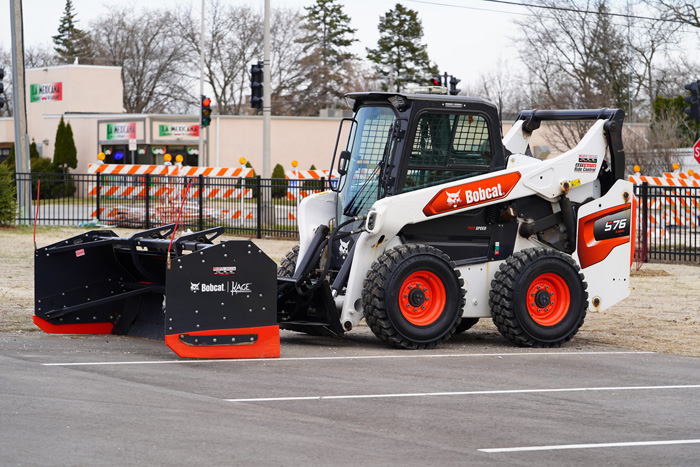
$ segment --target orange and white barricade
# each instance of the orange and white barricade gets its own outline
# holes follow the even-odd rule
[[[639,174],[631,175],[628,180],[636,185],[641,185],[645,182],[651,187],[676,187],[672,194],[665,195],[660,193],[655,195],[648,200],[647,205],[648,218],[651,226],[657,225],[664,228],[669,225],[694,226],[698,225],[698,217],[700,206],[700,175],[691,171],[687,172],[674,171],[665,173],[661,176],[644,176]],[[690,188],[685,191],[681,188]]]
[[[176,217],[177,208],[187,189],[187,183],[174,177],[181,177],[234,178],[241,179],[253,177],[254,172],[252,168],[195,167],[183,167],[176,165],[136,165],[114,164],[89,164],[88,173],[104,175],[99,187],[100,196],[116,199],[144,199],[148,196],[155,199],[155,203],[151,208],[151,215],[154,222],[163,222]],[[253,197],[253,190],[240,183],[235,186],[206,186],[203,190],[194,182],[187,193],[187,198],[228,199],[240,199],[240,206],[239,210],[204,208],[203,217],[208,221],[246,219],[253,219],[253,211],[245,209],[244,199]],[[117,206],[96,211],[90,217],[99,217],[114,220],[125,220],[141,218],[145,215],[145,207],[135,206]],[[198,218],[198,206],[191,206],[186,201],[182,214],[185,222],[193,209]],[[97,196],[98,189],[97,184],[89,187],[88,196]],[[139,175],[151,175],[151,181],[146,191],[145,180],[140,179]],[[121,175],[133,175],[137,177],[117,177]],[[110,180],[110,175],[116,176]]]
[[[287,199],[299,202],[311,194],[321,192],[322,188],[304,188],[305,182],[312,181],[319,181],[323,178],[331,183],[336,182],[340,175],[334,171],[332,174],[329,170],[291,170],[285,172],[285,178],[290,181],[287,186]]]

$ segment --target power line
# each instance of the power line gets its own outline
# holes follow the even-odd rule
[[[674,19],[666,19],[620,13],[595,11],[578,9],[574,8],[532,4],[526,3],[521,3],[504,0],[479,0],[485,2],[531,8],[560,11],[564,11],[605,16],[626,18],[627,19],[636,19],[658,21],[682,24],[687,24],[686,22]],[[478,8],[426,0],[406,0],[410,2],[457,8],[479,10]],[[500,10],[490,10],[482,9],[486,11],[505,12]]]

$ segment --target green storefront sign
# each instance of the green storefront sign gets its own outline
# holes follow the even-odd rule
[[[159,130],[158,133],[160,137],[180,137],[184,136],[191,137],[199,137],[199,124],[161,124],[158,126]]]
[[[32,84],[30,86],[30,102],[53,101],[62,101],[62,82],[54,82],[56,83]]]
[[[136,138],[136,122],[128,122],[126,123],[121,123],[107,124],[107,134],[106,136],[107,140],[123,140]]]

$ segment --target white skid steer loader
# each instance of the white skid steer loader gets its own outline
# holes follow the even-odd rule
[[[183,357],[239,358],[279,356],[279,328],[315,334],[342,335],[365,320],[372,332],[391,346],[412,349],[432,348],[472,326],[481,318],[491,317],[503,336],[520,346],[557,347],[573,338],[589,310],[602,311],[629,295],[629,272],[633,254],[635,207],[632,185],[623,176],[625,164],[621,136],[624,113],[618,109],[523,111],[503,139],[496,106],[482,99],[443,95],[369,92],[349,94],[355,116],[341,121],[333,162],[340,176],[333,190],[309,196],[299,204],[299,245],[286,255],[274,276],[272,262],[250,241],[213,242],[223,229],[212,229],[177,238],[172,269],[163,261],[171,228],[153,229],[125,239],[98,230],[37,250],[36,324],[48,332],[98,332],[143,335],[144,323],[154,324],[169,346]],[[588,120],[593,124],[577,146],[555,158],[541,161],[530,154],[529,139],[543,121],[575,121]],[[66,276],[65,284],[46,286],[40,280],[58,270],[78,271],[92,251],[92,266],[109,272],[109,287],[89,274]],[[338,153],[340,138],[347,138],[346,148]],[[89,299],[84,290],[99,289]],[[67,288],[80,293],[61,295]]]

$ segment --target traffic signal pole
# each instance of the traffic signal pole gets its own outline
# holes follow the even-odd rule
[[[271,92],[270,57],[270,0],[265,0],[264,53],[263,84],[263,174],[263,178],[271,178],[270,131],[271,127]]]
[[[204,97],[204,51],[205,17],[205,0],[202,0],[201,5],[201,20],[200,43],[200,102]],[[205,165],[203,146],[203,136],[204,130],[202,112],[200,111],[199,123],[198,156],[197,160],[200,167]]]
[[[21,0],[10,0],[10,7],[11,28],[13,88],[13,104],[16,168],[16,172],[29,174],[31,170],[29,159],[29,147],[27,131],[27,124],[24,67],[23,37],[22,6]],[[31,211],[31,178],[23,182],[17,181],[16,185],[17,191],[17,199],[20,218],[29,220]],[[23,224],[29,221],[24,220]]]

